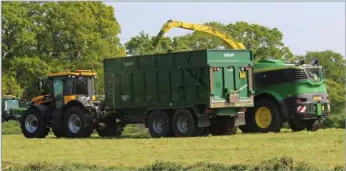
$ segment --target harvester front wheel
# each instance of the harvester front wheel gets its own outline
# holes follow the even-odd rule
[[[147,119],[147,125],[150,135],[155,138],[160,137],[168,137],[172,136],[172,134],[171,117],[167,112],[163,111],[152,111],[149,115]]]
[[[44,138],[48,135],[49,131],[49,128],[46,127],[45,121],[43,116],[40,111],[40,110],[34,107],[30,107],[27,111],[25,111],[22,117],[20,122],[21,124],[21,130],[23,134],[26,138]]]
[[[320,128],[321,122],[321,120],[319,119],[315,119],[317,120],[307,120],[306,123],[306,130],[309,131],[316,131]]]
[[[66,111],[66,113],[64,116],[64,120],[63,124],[64,130],[66,137],[73,138],[85,138],[89,137],[92,133],[94,128],[94,124],[91,116],[88,115],[85,111],[78,107],[72,107]]]
[[[305,122],[304,124],[303,120],[297,119],[293,119],[295,120],[289,120],[289,122],[288,122],[291,129],[291,130],[295,132],[304,130],[305,128]]]

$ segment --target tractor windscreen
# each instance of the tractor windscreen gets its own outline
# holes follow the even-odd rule
[[[93,95],[93,78],[91,77],[81,76],[77,76],[76,79],[76,94],[81,94],[89,96]]]

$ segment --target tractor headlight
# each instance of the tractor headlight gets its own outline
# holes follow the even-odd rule
[[[77,99],[79,101],[84,105],[90,105],[91,103],[91,98],[86,96],[78,96]]]

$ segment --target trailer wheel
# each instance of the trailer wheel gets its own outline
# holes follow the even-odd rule
[[[152,111],[149,115],[147,119],[147,123],[149,132],[151,136],[156,138],[159,137],[168,137],[172,136],[172,129],[171,122],[171,118],[167,112],[163,111]]]
[[[40,110],[35,107],[31,107],[26,111],[25,111],[22,117],[20,122],[21,124],[21,130],[23,134],[26,138],[45,138],[48,134],[50,129],[46,127],[45,121],[44,118],[41,113]]]
[[[101,128],[97,128],[96,130],[99,136],[104,137],[117,137],[121,135],[124,129],[123,130],[124,126],[116,123],[117,119],[114,115],[110,115],[104,119],[105,123],[105,127],[103,129]]]
[[[304,124],[303,120],[297,119],[293,119],[295,120],[289,120],[289,123],[288,121],[291,130],[295,132],[304,130],[305,128],[305,122]]]
[[[64,117],[64,124],[63,122],[64,131],[66,135],[66,137],[73,138],[85,138],[89,137],[92,133],[94,128],[94,124],[91,116],[84,112],[81,108],[77,107],[73,107],[69,109],[68,109]]]
[[[184,109],[179,109],[181,110],[177,110],[174,115],[172,121],[172,126],[174,133],[177,137],[182,137],[199,136],[203,134],[204,128],[202,128],[198,127],[198,122],[196,117],[188,110]]]
[[[234,117],[224,116],[218,116],[212,120],[212,124],[210,128],[210,130],[211,134],[215,136],[218,135],[231,135],[236,133],[237,129],[236,125],[235,127],[235,122]]]
[[[248,110],[245,117],[246,117],[246,125],[242,127],[246,127],[248,128],[242,129],[246,132],[260,132],[265,133],[271,131],[275,132],[279,132],[281,127],[280,118],[279,113],[280,111],[277,105],[272,100],[264,98],[259,100],[255,102],[255,107]]]

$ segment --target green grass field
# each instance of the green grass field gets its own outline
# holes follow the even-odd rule
[[[139,169],[143,168],[155,170],[160,168],[167,169],[171,168],[173,170],[191,167],[196,170],[203,165],[202,169],[211,170],[222,170],[236,167],[237,169],[249,166],[265,169],[272,169],[279,168],[281,171],[285,166],[276,166],[293,159],[292,165],[299,167],[322,170],[331,170],[338,169],[343,170],[345,158],[344,129],[322,129],[316,132],[292,132],[284,128],[281,133],[255,134],[245,134],[239,133],[233,136],[217,136],[186,138],[158,138],[160,139],[149,138],[148,134],[130,133],[126,133],[123,137],[115,139],[104,139],[100,138],[96,135],[88,139],[58,139],[51,135],[44,139],[26,139],[21,134],[13,135],[2,135],[2,158],[3,168],[29,167],[31,169],[36,169],[40,167],[52,168],[55,170],[60,167],[67,167],[87,169],[109,169],[113,168],[124,169]],[[288,170],[296,170],[291,168],[288,165]]]

